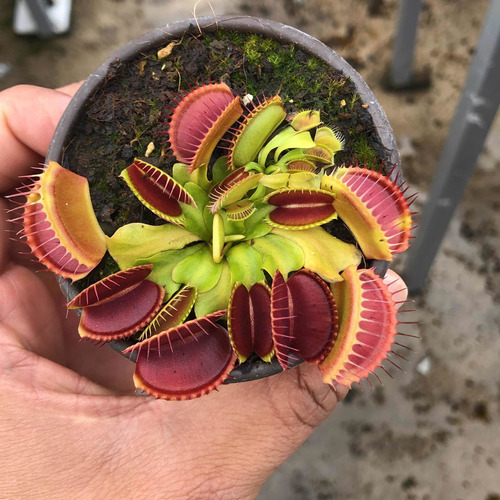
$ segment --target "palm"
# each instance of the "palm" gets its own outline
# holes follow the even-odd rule
[[[7,300],[3,302],[0,312],[3,318],[1,364],[5,374],[3,396],[10,403],[12,421],[19,422],[26,413],[30,416],[27,429],[43,430],[45,440],[51,444],[51,448],[36,449],[38,464],[50,463],[55,453],[63,453],[65,443],[76,442],[80,444],[78,452],[66,456],[77,481],[86,457],[99,464],[110,445],[120,444],[112,455],[106,458],[108,464],[121,464],[121,474],[130,474],[144,466],[143,450],[148,450],[148,460],[159,475],[152,486],[162,488],[162,479],[177,477],[180,484],[191,463],[198,463],[198,476],[189,476],[191,487],[220,491],[226,488],[239,491],[239,495],[255,495],[259,487],[280,463],[288,457],[336,404],[336,394],[313,373],[300,369],[272,379],[222,388],[219,392],[194,401],[171,403],[143,398],[118,396],[130,383],[130,363],[106,348],[99,351],[85,343],[73,343],[76,335],[74,318],[65,319],[63,304],[32,272],[20,265],[11,265],[0,277],[0,289]],[[4,456],[10,462],[29,460],[33,448],[24,446],[12,457]],[[77,367],[106,383],[108,390],[71,370]],[[39,477],[38,481],[53,492],[59,475]],[[124,365],[115,381],[112,376],[123,359]],[[91,421],[85,427],[78,424],[82,417]],[[5,436],[11,430],[8,425],[1,433]],[[118,495],[114,489],[108,495]],[[43,412],[38,411],[43,401]],[[176,450],[170,455],[166,450]]]
[[[0,294],[5,298],[0,305],[2,347],[0,353],[0,362],[4,371],[5,397],[13,407],[12,421],[18,421],[31,406],[29,428],[44,430],[45,438],[57,447],[65,443],[61,438],[61,428],[71,436],[70,441],[84,442],[84,451],[68,457],[75,472],[80,470],[83,456],[99,460],[103,450],[119,436],[120,448],[109,460],[127,464],[126,469],[131,473],[141,467],[142,459],[136,444],[149,447],[150,458],[172,477],[185,472],[177,469],[179,463],[199,463],[202,474],[197,479],[201,483],[214,482],[213,488],[239,488],[241,494],[253,495],[273,470],[297,448],[314,428],[335,407],[336,395],[331,388],[322,383],[319,373],[305,366],[277,377],[252,383],[221,387],[219,392],[194,401],[171,403],[144,398],[122,396],[132,390],[131,377],[133,365],[107,347],[102,348],[79,340],[76,328],[78,317],[71,315],[66,317],[65,301],[53,277],[47,273],[35,273],[25,265],[9,260],[0,276]],[[83,415],[93,423],[84,429],[73,421]],[[175,450],[176,459],[173,463],[165,450]],[[37,450],[38,459],[43,463],[46,450]],[[49,489],[51,478],[39,478]],[[28,447],[21,451],[29,455],[33,451]],[[38,411],[39,402],[43,400],[43,412]]]

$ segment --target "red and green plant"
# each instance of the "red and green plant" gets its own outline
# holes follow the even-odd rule
[[[284,370],[301,360],[318,365],[326,384],[334,381],[348,386],[369,376],[386,358],[397,334],[396,304],[383,280],[365,265],[367,259],[390,260],[408,247],[412,224],[411,203],[398,185],[381,172],[357,166],[334,168],[334,154],[343,147],[344,139],[337,130],[322,124],[319,111],[309,110],[288,117],[280,96],[262,100],[245,97],[246,104],[223,83],[203,85],[182,96],[168,123],[171,149],[177,160],[170,175],[139,157],[119,175],[142,204],[164,221],[162,225],[126,224],[108,238],[100,228],[92,207],[87,180],[51,161],[21,195],[28,197],[21,216],[23,236],[34,254],[46,267],[62,277],[75,281],[87,276],[108,251],[121,270],[93,284],[68,303],[68,307],[81,309],[80,336],[101,341],[129,338],[133,341],[124,354],[136,353],[135,386],[161,399],[188,399],[205,394],[226,380],[236,363],[243,363],[254,353],[267,363],[276,358]],[[342,242],[327,231],[329,221],[339,218],[346,224],[358,244]],[[217,154],[224,148],[228,151],[223,157]]]

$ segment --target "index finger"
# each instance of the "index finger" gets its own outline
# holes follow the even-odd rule
[[[60,118],[71,98],[68,94],[75,89],[71,86],[61,89],[62,91],[26,85],[20,85],[0,92],[0,143],[2,147],[2,153],[0,157],[0,193],[10,189],[19,183],[19,176],[29,173],[31,167],[42,161],[48,149],[53,134]]]

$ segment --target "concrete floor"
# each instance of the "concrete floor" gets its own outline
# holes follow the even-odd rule
[[[421,336],[423,341],[411,341],[412,352],[404,374],[391,369],[395,379],[383,378],[383,387],[354,389],[348,398],[287,463],[281,467],[262,489],[259,500],[356,499],[469,499],[492,500],[500,498],[500,307],[499,208],[500,196],[500,126],[496,122],[472,180],[435,263],[425,292],[416,298],[418,325],[407,332]],[[422,194],[420,201],[422,205],[457,100],[488,2],[484,0],[472,2],[439,0],[423,3],[416,68],[430,67],[433,82],[429,90],[388,93],[379,85],[390,57],[391,38],[397,15],[397,0],[381,0],[342,2],[312,0],[246,1],[212,0],[211,7],[219,13],[247,13],[289,23],[322,39],[350,61],[373,88],[388,115],[402,149],[405,170],[409,179]],[[53,40],[20,39],[10,34],[11,10],[5,7],[0,13],[0,60],[11,68],[0,80],[0,89],[21,82],[55,87],[84,78],[117,47],[146,30],[176,19],[191,17],[194,1],[128,0],[75,2],[72,34]],[[209,3],[199,2],[196,15],[211,14]]]

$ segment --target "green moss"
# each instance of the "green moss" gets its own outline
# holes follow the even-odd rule
[[[259,65],[261,61],[264,54],[263,48],[258,35],[250,35],[247,40],[243,45],[244,53],[246,60],[251,64],[255,65]]]
[[[147,101],[150,107],[150,113],[151,113],[155,112],[158,108],[159,107],[158,103],[154,100],[152,99],[150,99]]]
[[[377,154],[368,143],[368,138],[364,135],[359,135],[354,139],[354,143],[352,147],[354,154],[358,161],[360,165],[366,163],[368,167],[371,167],[377,159]]]
[[[353,93],[351,98],[348,101],[348,107],[351,112],[353,111],[355,103],[360,99],[359,95],[357,93]]]
[[[216,35],[217,35],[217,39],[222,40],[230,41],[233,45],[241,47],[244,44],[246,37],[244,34],[234,31],[218,31]],[[211,39],[212,38],[204,36],[210,43]]]
[[[298,73],[293,75],[290,79],[288,83],[287,89],[286,100],[292,99],[296,105],[300,108],[302,108],[302,103],[296,97],[305,91],[311,91],[307,84],[308,82],[304,75]]]
[[[233,77],[233,81],[239,85],[245,82],[241,74],[234,74]],[[248,91],[251,92],[249,88],[248,87]]]
[[[310,58],[307,62],[307,68],[311,71],[316,71],[320,66],[321,61],[319,59],[312,57],[314,58]]]
[[[101,177],[100,181],[92,187],[95,187],[93,188],[104,194],[105,192],[106,194],[109,189],[109,188],[107,180],[105,177]]]
[[[268,53],[276,49],[276,43],[274,40],[268,39],[260,39],[260,44],[264,53]]]
[[[252,83],[254,82],[248,82],[247,87],[247,92],[253,95],[257,95],[259,93],[259,89]]]
[[[303,71],[302,63],[297,58],[297,49],[293,44],[285,45],[271,39],[264,39],[257,35],[251,35],[234,37],[234,34],[220,33],[219,38],[240,42],[248,69],[248,73],[253,75],[258,74],[260,78],[254,82],[249,79],[246,80],[247,90],[251,93],[259,92],[259,87],[266,84],[271,79],[268,75],[269,71],[259,71],[263,66],[271,64],[275,77],[286,79],[286,84],[277,88],[276,92],[281,91],[282,96],[285,101],[293,100],[298,110],[303,108],[302,100],[296,98],[296,96],[306,93],[310,95],[321,91],[325,86],[327,72],[321,73],[319,78],[312,78]],[[327,65],[317,58],[309,57],[307,64],[312,71],[320,69],[327,69]]]
[[[278,53],[270,53],[268,57],[268,61],[272,64],[275,69],[275,70],[279,68],[283,65],[285,59],[282,54]]]
[[[147,132],[149,127],[147,127],[143,122],[142,124],[142,119],[137,120],[135,116],[134,120],[135,118],[136,125],[133,130],[133,137],[131,141],[129,143],[130,146],[140,147],[143,141],[142,142],[143,135]]]
[[[177,71],[183,70],[183,63],[180,58],[179,60],[178,58],[176,59],[174,59],[174,63],[175,69],[179,70]]]
[[[230,68],[231,64],[231,60],[229,57],[219,61],[215,69],[217,70],[224,71],[228,70]],[[221,58],[216,56],[215,59],[215,60],[219,60]]]
[[[239,66],[232,63],[227,69],[227,74],[230,75],[229,84],[235,86],[240,93],[247,92],[253,95],[278,93],[282,98],[288,111],[307,109],[319,109],[323,122],[336,125],[347,139],[345,151],[338,154],[339,161],[349,163],[354,162],[356,157],[360,163],[380,163],[382,153],[377,149],[373,149],[370,137],[364,135],[370,126],[366,111],[361,107],[360,97],[355,91],[355,85],[339,71],[334,70],[322,60],[309,55],[292,44],[283,44],[273,39],[264,38],[259,35],[228,32],[217,32],[214,37],[226,42],[233,61],[238,59],[238,55],[243,56],[244,64]],[[218,77],[217,70],[211,74],[214,79]],[[344,107],[339,106],[342,99],[347,103]]]
[[[327,86],[328,98],[330,99],[339,95],[348,81],[349,80],[347,80],[343,78],[338,79],[336,78],[330,78],[327,82]]]

